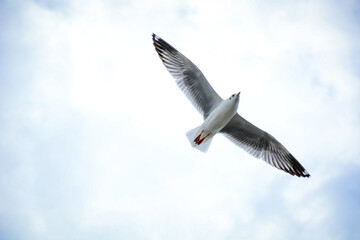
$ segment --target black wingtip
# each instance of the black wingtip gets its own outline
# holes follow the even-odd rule
[[[289,162],[291,166],[291,168],[289,169],[281,169],[283,170],[291,174],[291,175],[295,175],[299,177],[303,177],[306,178],[310,177],[310,175],[302,165],[298,162],[294,156],[289,153],[288,154],[286,157],[286,158]]]
[[[299,177],[309,178],[311,176],[304,168],[301,172],[297,171],[295,171],[295,175]]]
[[[152,39],[154,43],[156,42],[163,41],[159,36],[154,33],[152,33]]]
[[[157,52],[160,54],[164,51],[167,51],[171,53],[178,53],[178,51],[172,46],[157,35],[153,33],[152,34],[153,45],[155,46]]]
[[[298,169],[294,171],[291,173],[292,172],[287,172],[290,173],[291,175],[295,175],[299,177],[309,178],[311,175],[304,169],[301,171],[299,171]]]

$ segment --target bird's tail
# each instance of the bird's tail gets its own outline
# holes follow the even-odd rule
[[[199,127],[197,127],[187,132],[186,135],[188,139],[190,142],[191,146],[203,152],[207,152],[208,149],[211,143],[213,135],[209,132],[205,130],[203,130]]]

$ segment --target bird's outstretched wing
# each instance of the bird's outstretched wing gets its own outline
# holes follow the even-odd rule
[[[206,118],[211,112],[215,108],[222,102],[222,98],[218,95],[208,82],[203,74],[198,67],[182,54],[169,44],[165,41],[156,35],[152,34],[153,43],[158,54],[163,63],[167,69],[174,78],[177,84],[186,96],[200,113]]]
[[[230,121],[220,132],[224,134],[227,138],[237,145],[241,147],[249,153],[258,158],[262,159],[271,165],[288,173],[300,177],[310,177],[310,175],[305,169],[293,156],[285,147],[272,136],[266,132],[258,128],[243,118],[237,113]]]

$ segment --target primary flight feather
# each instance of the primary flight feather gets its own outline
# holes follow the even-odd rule
[[[270,134],[258,128],[240,116],[237,112],[240,96],[240,92],[232,95],[227,99],[223,100],[214,90],[198,67],[182,54],[165,41],[156,35],[152,34],[153,43],[160,58],[167,69],[175,79],[178,86],[198,111],[203,115],[204,119],[203,124],[187,132],[186,134],[192,146],[201,151],[206,152],[210,144],[212,139],[217,133],[221,133],[231,141],[255,157],[262,159],[271,165],[288,173],[300,177],[310,177],[310,175],[288,150]]]

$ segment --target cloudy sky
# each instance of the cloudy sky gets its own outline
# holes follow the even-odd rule
[[[88,1],[2,0],[0,4],[0,240],[30,239],[229,239],[360,239],[359,217],[360,211],[360,7],[359,1],[269,1],[225,0],[220,2],[184,0],[178,1],[157,0],[145,1],[92,0]],[[303,165],[311,175],[310,179],[297,178],[278,170],[251,156],[220,135],[216,136],[208,152],[204,154],[192,148],[185,136],[185,132],[201,124],[202,118],[178,88],[154,51],[151,39],[153,31],[194,61],[223,99],[238,91],[242,92],[238,112],[251,122],[275,136]]]

